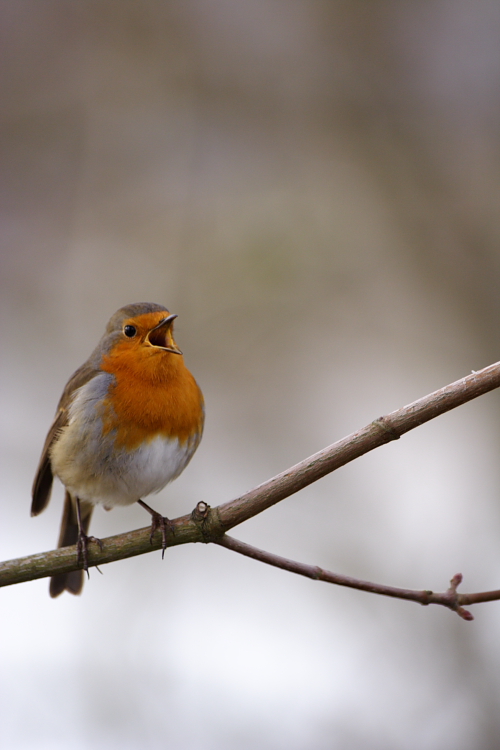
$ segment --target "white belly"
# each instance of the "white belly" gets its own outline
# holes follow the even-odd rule
[[[193,441],[182,444],[177,440],[158,436],[146,444],[130,452],[123,449],[112,452],[112,459],[102,449],[90,457],[87,450],[75,455],[72,461],[58,460],[63,454],[67,454],[64,443],[71,438],[71,430],[68,426],[57,442],[52,453],[52,461],[54,472],[72,495],[96,504],[102,504],[107,507],[131,504],[142,498],[159,491],[182,472],[189,461],[197,445]]]

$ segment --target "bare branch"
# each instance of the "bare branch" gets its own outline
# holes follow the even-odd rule
[[[349,435],[306,459],[236,499],[219,506],[219,513],[224,529],[228,530],[268,508],[326,475],[380,446],[397,439],[418,426],[500,386],[500,361],[482,370],[471,374],[402,408],[375,420],[360,430]]]
[[[420,591],[389,586],[365,581],[327,571],[317,566],[313,566],[297,562],[254,547],[225,534],[214,542],[219,545],[245,556],[305,577],[346,587],[395,598],[417,602],[422,605],[437,604],[444,606],[454,611],[462,618],[469,621],[473,619],[473,615],[462,607],[462,603],[474,603],[478,601],[486,601],[480,597],[494,593],[464,595],[459,595],[456,590],[462,579],[461,574],[457,574],[451,579],[449,589],[443,593],[437,593],[426,590]]]
[[[0,563],[0,587],[28,581],[76,570],[82,567],[77,560],[77,546],[69,546]],[[88,567],[98,566],[162,549],[162,536],[159,530],[150,544],[150,526],[144,528],[102,539],[102,549],[92,543],[88,550]],[[168,547],[189,543],[205,541],[199,523],[194,522],[192,516],[185,516],[171,522],[176,532],[168,537]]]
[[[229,547],[224,532],[252,517],[338,468],[426,422],[500,386],[500,361],[453,383],[386,416],[375,420],[365,427],[317,453],[239,497],[212,509],[201,501],[192,515],[179,518],[172,522],[174,533],[169,536],[168,546],[196,542],[217,542]],[[0,587],[79,569],[75,547],[68,547],[0,563]],[[160,549],[162,540],[158,531],[151,545],[149,541],[149,529],[145,528],[104,539],[102,551],[93,546],[89,550],[89,566],[96,566]],[[500,598],[500,591],[461,595],[456,595],[457,577],[447,594],[433,594],[429,592],[416,592],[420,599],[415,598],[415,593],[402,589],[391,589],[399,592],[398,597],[419,601],[424,604],[435,603],[443,604],[464,615],[459,611],[462,605],[494,600]],[[397,596],[388,592],[389,588],[365,582],[357,582],[356,588],[392,596]],[[347,585],[346,581],[355,579],[332,580],[336,575],[328,573],[330,582]],[[299,563],[287,562],[291,566],[301,567]]]

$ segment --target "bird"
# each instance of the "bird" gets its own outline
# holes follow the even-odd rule
[[[66,573],[55,574],[50,581],[49,593],[53,598],[66,591],[76,595],[82,591],[85,570],[88,576],[88,544],[93,541],[102,546],[101,541],[87,534],[94,505],[101,504],[106,509],[138,503],[151,514],[151,540],[158,527],[162,533],[162,556],[165,549],[169,521],[141,499],[159,491],[180,475],[191,459],[201,440],[205,419],[204,397],[195,379],[184,363],[184,357],[174,340],[173,323],[177,316],[161,305],[150,303],[134,303],[122,307],[110,318],[104,334],[88,359],[70,378],[64,389],[57,408],[55,418],[48,432],[33,483],[31,515],[36,517],[49,503],[54,477],[58,477],[66,491],[58,547],[76,545],[80,569]]]

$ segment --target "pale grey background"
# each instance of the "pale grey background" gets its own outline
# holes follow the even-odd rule
[[[70,373],[88,356],[114,309],[133,301],[156,301],[178,314],[176,337],[207,398],[207,427],[200,450],[183,476],[151,502],[172,517],[188,512],[200,498],[214,504],[230,499],[380,415],[499,359],[500,188],[500,5],[495,0],[432,2],[264,0],[44,2],[7,0],[0,3],[1,49],[2,462],[0,556],[4,559],[50,549],[57,539],[62,493],[58,486],[48,512],[30,520],[30,484],[58,397]],[[81,598],[48,599],[46,580],[4,589],[0,595],[0,741],[11,750],[80,750],[84,748],[253,749],[494,750],[500,734],[500,605],[478,605],[472,625],[449,613],[302,580],[212,547],[193,546],[150,555],[94,570]],[[236,536],[282,554],[351,575],[408,587],[443,589],[458,570],[465,575],[464,591],[500,587],[499,395],[493,393],[433,422],[330,476],[237,530]],[[92,531],[99,537],[147,524],[140,507],[96,513]]]

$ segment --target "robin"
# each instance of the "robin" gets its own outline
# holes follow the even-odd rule
[[[185,365],[183,356],[173,337],[173,323],[176,317],[163,306],[151,303],[137,303],[120,308],[111,318],[99,343],[87,361],[72,375],[63,392],[54,421],[47,435],[33,485],[31,515],[38,515],[48,505],[54,476],[58,477],[65,487],[64,507],[58,547],[77,545],[78,559],[84,569],[52,576],[49,595],[56,597],[65,590],[77,595],[82,591],[84,570],[88,572],[87,548],[90,541],[102,543],[87,534],[94,505],[101,504],[107,509],[137,502],[152,515],[151,538],[159,527],[162,533],[162,555],[165,549],[168,520],[148,506],[141,498],[160,491],[165,485],[180,475],[191,459],[201,439],[204,422],[204,400],[196,381]]]

